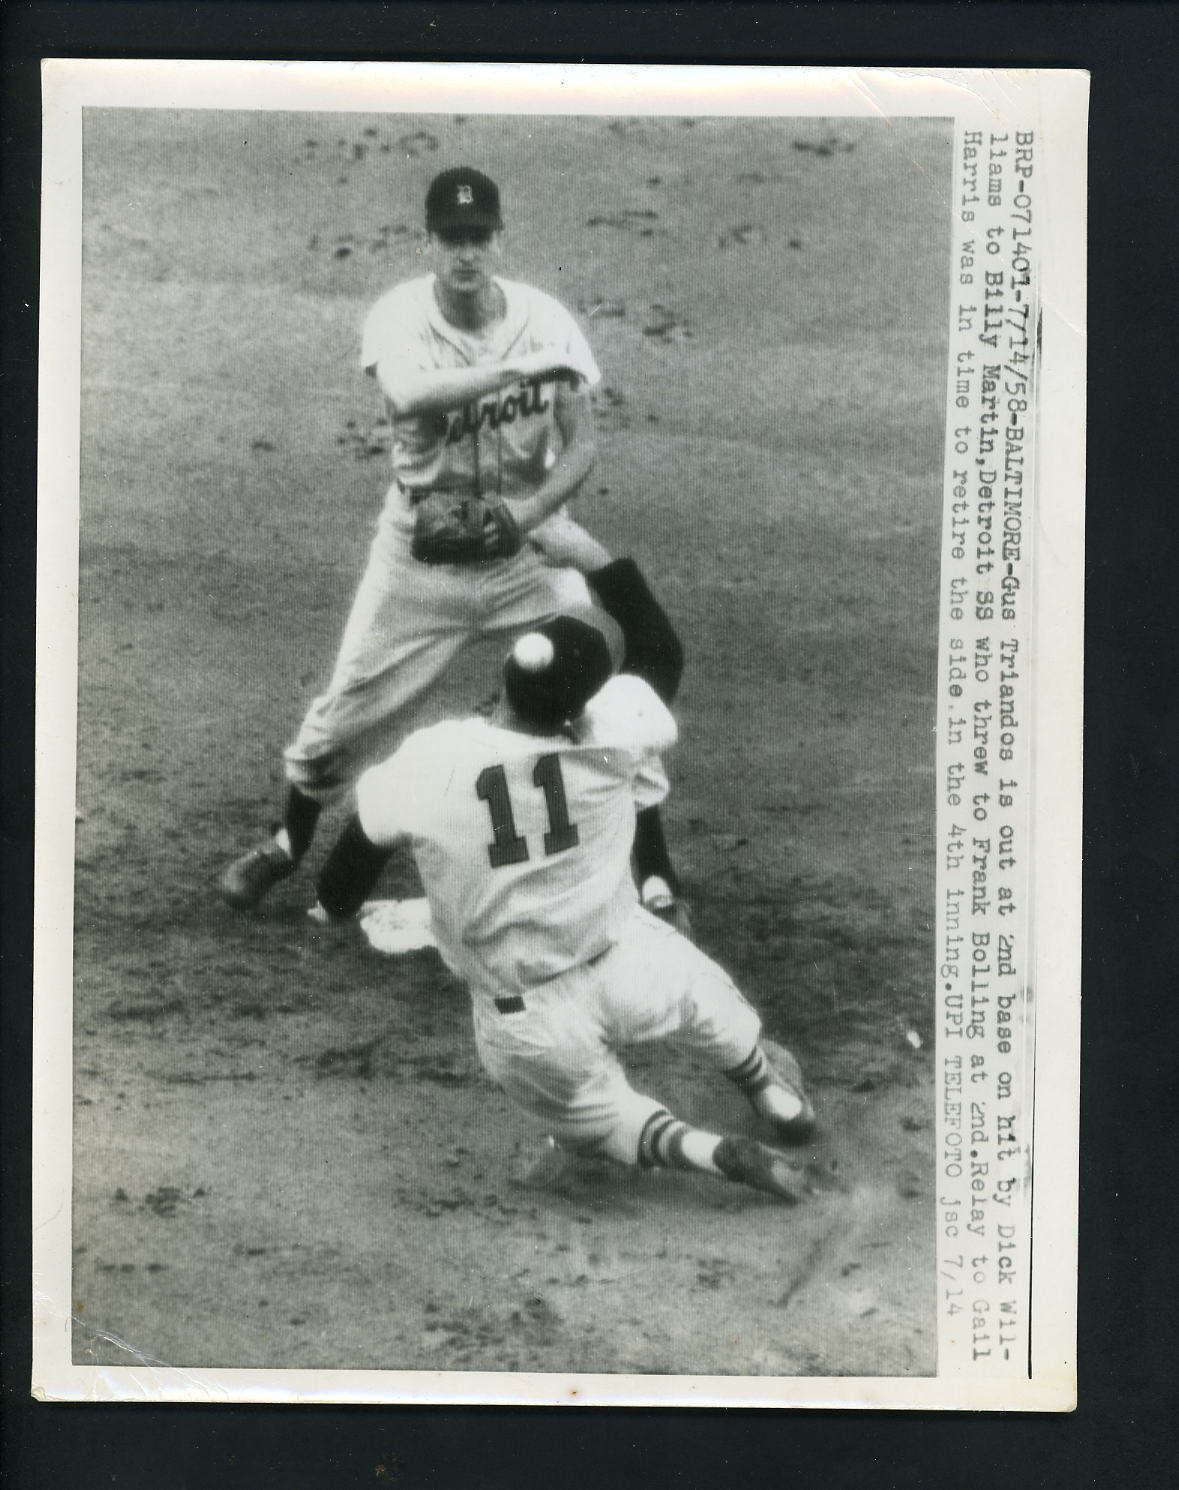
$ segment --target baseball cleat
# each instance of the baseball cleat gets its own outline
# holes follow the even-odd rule
[[[747,1136],[729,1136],[722,1139],[714,1154],[714,1164],[726,1178],[773,1195],[788,1203],[799,1203],[806,1191],[806,1174],[777,1151]]]
[[[795,1145],[805,1143],[813,1137],[816,1127],[815,1113],[809,1100],[803,1095],[801,1110],[793,1117],[781,1117],[771,1113],[767,1115],[778,1141],[787,1144]]]
[[[238,909],[250,909],[256,906],[274,885],[292,874],[296,867],[295,861],[275,841],[271,840],[252,849],[231,864],[221,877],[219,884],[221,896],[228,904]]]
[[[816,1127],[815,1111],[804,1090],[800,1067],[793,1056],[786,1048],[768,1040],[763,1040],[762,1048],[771,1076],[770,1082],[751,1099],[755,1109],[770,1122],[779,1142],[790,1144],[806,1143],[813,1135]]]
[[[576,1156],[560,1148],[553,1137],[549,1136],[544,1141],[541,1151],[527,1165],[518,1182],[525,1188],[544,1191],[560,1191],[573,1177],[576,1166]]]

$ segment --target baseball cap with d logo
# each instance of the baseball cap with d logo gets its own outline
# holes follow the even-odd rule
[[[434,178],[427,192],[425,205],[427,230],[433,232],[452,232],[467,228],[478,230],[497,230],[502,228],[499,193],[496,184],[483,173],[468,167],[457,167],[443,172]]]

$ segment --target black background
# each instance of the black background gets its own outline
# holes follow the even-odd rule
[[[0,10],[4,424],[0,455],[0,603],[3,622],[0,778],[4,1040],[3,1438],[0,1472],[18,1490],[214,1490],[343,1487],[695,1487],[777,1484],[833,1490],[998,1487],[1156,1487],[1176,1482],[1174,1291],[1176,974],[1179,714],[1174,620],[1177,565],[1175,378],[1179,100],[1179,12],[1172,4],[908,3],[699,4],[525,3],[184,3],[180,0],[9,3]],[[1081,67],[1092,71],[1086,672],[1086,796],[1079,1409],[1074,1415],[247,1407],[34,1404],[30,1399],[29,1151],[37,280],[40,56],[799,64],[841,63]]]

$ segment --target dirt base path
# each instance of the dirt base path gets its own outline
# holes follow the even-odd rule
[[[318,993],[254,1013],[124,1004],[111,1013],[121,1037],[101,1066],[82,1063],[78,1076],[81,1243],[76,1256],[77,1359],[94,1363],[487,1370],[729,1374],[901,1374],[930,1369],[932,1240],[923,1179],[929,1120],[921,1061],[897,1065],[873,1091],[817,1090],[825,1136],[804,1157],[840,1183],[791,1208],[728,1184],[678,1174],[631,1175],[604,1165],[571,1171],[553,1191],[523,1182],[542,1148],[476,1066],[465,999],[427,953],[389,961],[357,948],[323,947],[312,934],[288,924],[283,941],[322,972]],[[635,1079],[693,1120],[724,1129],[758,1131],[743,1102],[708,1075],[665,1053],[636,1052]]]

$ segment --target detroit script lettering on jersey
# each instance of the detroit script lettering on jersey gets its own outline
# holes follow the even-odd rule
[[[447,418],[447,444],[454,444],[473,435],[485,427],[495,431],[503,425],[512,424],[518,419],[544,415],[551,409],[551,401],[545,396],[544,383],[539,379],[532,379],[521,385],[521,391],[487,399],[480,404],[477,418],[473,416],[472,405],[467,405],[459,412]]]
[[[392,417],[392,463],[399,482],[409,491],[436,488],[491,490],[509,497],[533,492],[561,446],[556,424],[556,385],[562,381],[593,387],[601,377],[585,337],[567,310],[549,295],[513,280],[495,280],[504,295],[505,313],[501,321],[475,334],[448,323],[434,297],[432,275],[399,285],[382,297],[366,318],[362,335],[361,364],[380,378],[385,367],[392,379],[410,368],[426,371],[487,365],[519,355],[556,350],[567,356],[582,375],[554,372],[542,378],[529,378],[466,406],[440,413]]]

